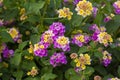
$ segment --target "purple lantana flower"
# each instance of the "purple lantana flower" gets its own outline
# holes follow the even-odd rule
[[[54,31],[52,32],[56,35],[54,36],[63,36],[65,32],[65,27],[62,23],[58,22],[54,22],[51,26],[50,24],[49,30]]]
[[[4,42],[2,45],[2,50],[3,58],[9,58],[13,56],[14,54],[14,52],[11,48],[10,50]]]
[[[119,0],[115,2],[114,2],[113,6],[115,10],[114,10],[116,14],[120,14],[120,1]]]
[[[79,47],[83,47],[82,46],[90,41],[90,36],[86,35],[78,34],[74,36],[72,40],[72,43],[78,45]]]
[[[69,38],[68,38],[64,36],[59,36],[55,39],[54,44],[54,48],[58,48],[63,50],[64,51],[70,51],[70,47],[69,42],[70,44]]]
[[[74,0],[73,3],[74,5],[78,4],[79,1],[82,1],[80,0]]]
[[[47,45],[43,42],[42,41],[34,45],[34,52],[35,56],[38,56],[42,58],[43,57],[47,56],[48,54],[47,47],[49,46]]]
[[[63,64],[67,64],[66,56],[65,56],[63,52],[59,52],[61,53],[54,53],[50,58],[50,64],[54,67],[59,66]]]
[[[111,54],[106,51],[104,51],[103,54],[103,58],[102,62],[105,67],[106,67],[111,63],[112,59]]]

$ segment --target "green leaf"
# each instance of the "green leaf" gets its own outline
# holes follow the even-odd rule
[[[80,26],[83,19],[83,17],[79,15],[75,14],[74,14],[71,21],[73,26]]]
[[[20,43],[18,47],[20,50],[24,50],[23,49],[28,43],[28,41],[27,41]]]
[[[99,10],[94,21],[94,23],[98,25],[99,26],[100,26],[103,19],[103,15],[102,12],[101,14]]]
[[[94,72],[94,68],[90,67],[86,67],[86,68],[83,72],[84,74],[82,75],[91,76]]]
[[[117,71],[120,78],[120,65],[118,68],[118,71]]]
[[[106,70],[103,66],[99,65],[95,66],[94,69],[102,75],[104,76],[107,75],[107,71]]]
[[[41,62],[45,65],[50,65],[49,59],[47,58],[41,58]]]
[[[26,4],[29,5],[28,13],[33,13],[37,14],[41,11],[39,10],[44,7],[45,1],[40,1],[37,3],[30,3]]]
[[[34,44],[35,44],[40,41],[40,36],[38,35],[32,35],[30,38],[31,43]]]
[[[23,60],[21,64],[22,69],[29,70],[33,69],[31,68],[33,67],[37,67],[34,61],[31,61]]]
[[[13,75],[16,79],[17,80],[22,80],[23,72],[24,71],[16,71],[18,72],[14,72]]]
[[[45,73],[43,76],[42,75],[40,80],[54,80],[57,76],[57,75],[50,73]]]
[[[101,59],[103,56],[102,52],[96,51],[98,52],[94,52],[94,56]]]
[[[78,53],[78,54],[88,52],[86,51],[90,51],[87,49],[87,46],[82,46],[84,47],[80,47]]]
[[[9,33],[7,31],[4,31],[0,32],[0,37],[1,35],[2,42],[12,42],[13,44],[13,40]]]
[[[120,19],[120,15],[118,15],[114,17],[113,20],[109,21],[106,25],[105,27],[106,27],[108,33],[112,33],[117,31],[120,27],[120,21],[119,21]]]
[[[25,80],[40,80],[40,78],[38,77],[29,77],[27,78],[23,79]]]
[[[109,78],[113,78],[114,76],[110,74],[109,74],[105,76],[104,76],[103,80],[108,80]]]
[[[13,59],[12,57],[11,60],[11,64],[13,64],[17,66],[19,66],[19,65],[21,61],[21,57],[22,59],[21,53],[14,53]]]

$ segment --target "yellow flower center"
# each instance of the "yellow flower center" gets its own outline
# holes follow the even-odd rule
[[[13,28],[9,31],[9,35],[10,34],[12,38],[14,38],[18,35],[18,31],[14,28]]]
[[[79,13],[76,14],[81,15],[84,17],[86,17],[86,16],[91,14],[93,9],[92,5],[93,4],[88,1],[84,0],[80,1],[79,2],[77,5],[75,10]]]
[[[86,41],[84,40],[84,36],[82,35],[78,36],[77,35],[76,39],[81,42],[82,42]]]
[[[59,45],[65,45],[69,43],[67,42],[69,42],[67,38],[63,36],[64,37],[60,37],[57,39],[57,43],[61,44]]]

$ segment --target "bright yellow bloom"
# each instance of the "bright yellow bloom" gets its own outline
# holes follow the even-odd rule
[[[99,33],[98,38],[99,42],[105,44],[103,45],[108,45],[109,41],[110,43],[114,41],[113,40],[111,36],[112,35],[110,35],[106,32],[100,32],[100,35]]]
[[[34,44],[34,50],[43,49],[45,48],[44,45],[37,43],[38,44]]]
[[[81,35],[79,36],[74,37],[79,41],[82,42],[86,41],[84,39],[84,35]]]
[[[74,61],[76,63],[76,67],[78,67],[82,69],[82,70],[86,69],[86,65],[90,65],[91,64],[91,60],[89,55],[87,54],[80,54],[79,57],[75,58]]]
[[[32,70],[28,72],[27,71],[27,75],[31,75],[33,77],[37,75],[38,74],[38,70],[34,67],[32,67]]]
[[[13,39],[17,36],[18,36],[19,33],[16,28],[12,28],[12,30],[11,28],[9,32],[8,32],[11,36]]]
[[[22,21],[28,18],[27,17],[25,14],[26,12],[25,8],[21,8],[23,9],[20,9],[20,14],[19,12],[20,16],[20,20]]]
[[[57,43],[64,46],[65,45],[69,43],[69,39],[64,36],[62,36],[63,37],[59,37],[57,40]]]
[[[74,14],[71,12],[70,13],[70,9],[65,7],[62,9],[60,9],[57,11],[59,15],[59,18],[68,18],[66,19],[71,20],[71,16]]]
[[[91,2],[84,0],[80,1],[79,2],[76,6],[75,10],[77,11],[77,14],[82,16],[85,17],[92,14],[93,9],[92,4]]]

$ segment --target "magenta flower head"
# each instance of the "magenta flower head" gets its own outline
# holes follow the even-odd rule
[[[79,47],[83,47],[82,46],[90,41],[90,37],[87,35],[78,34],[74,36],[72,40],[72,43],[78,45]]]
[[[112,59],[111,54],[106,51],[104,51],[103,54],[103,58],[102,62],[105,67],[106,67],[111,63]]]
[[[58,48],[63,50],[64,51],[70,51],[70,49],[69,42],[70,44],[69,38],[68,38],[64,36],[58,36],[55,40],[54,44],[54,48]]]
[[[61,53],[54,53],[50,58],[50,64],[54,67],[59,66],[63,64],[67,64],[67,60],[65,54],[64,56],[64,52],[59,52]]]
[[[5,43],[4,42],[2,45],[3,48],[2,49],[3,58],[9,58],[13,56],[14,55],[14,51],[11,49],[10,51]]]
[[[52,30],[47,30],[49,31],[45,31],[42,35],[41,40],[42,41],[47,44],[48,44],[48,46],[53,43],[55,35]]]
[[[47,45],[43,42],[42,41],[36,44],[34,44],[34,54],[37,56],[42,57],[40,58],[47,56],[48,54],[47,47],[49,46]]]
[[[108,16],[104,18],[104,22],[109,22],[112,18],[109,16]]]
[[[2,21],[0,18],[0,27],[4,25],[3,19]]]
[[[20,33],[19,32],[16,28],[10,28],[10,30],[8,32],[11,36],[16,43],[21,37]]]
[[[79,1],[82,1],[80,0],[73,0],[73,4],[76,5],[77,5]]]
[[[49,30],[53,31],[53,33],[57,36],[63,36],[65,32],[65,27],[62,23],[58,22],[54,22],[51,26],[50,24]]]
[[[93,24],[93,25],[89,27],[89,30],[97,32],[101,32],[99,31],[99,27],[95,24]]]
[[[96,17],[98,9],[97,7],[93,7],[93,13],[94,19]]]
[[[120,1],[119,0],[115,2],[114,2],[113,6],[115,10],[116,15],[117,14],[120,14]]]

